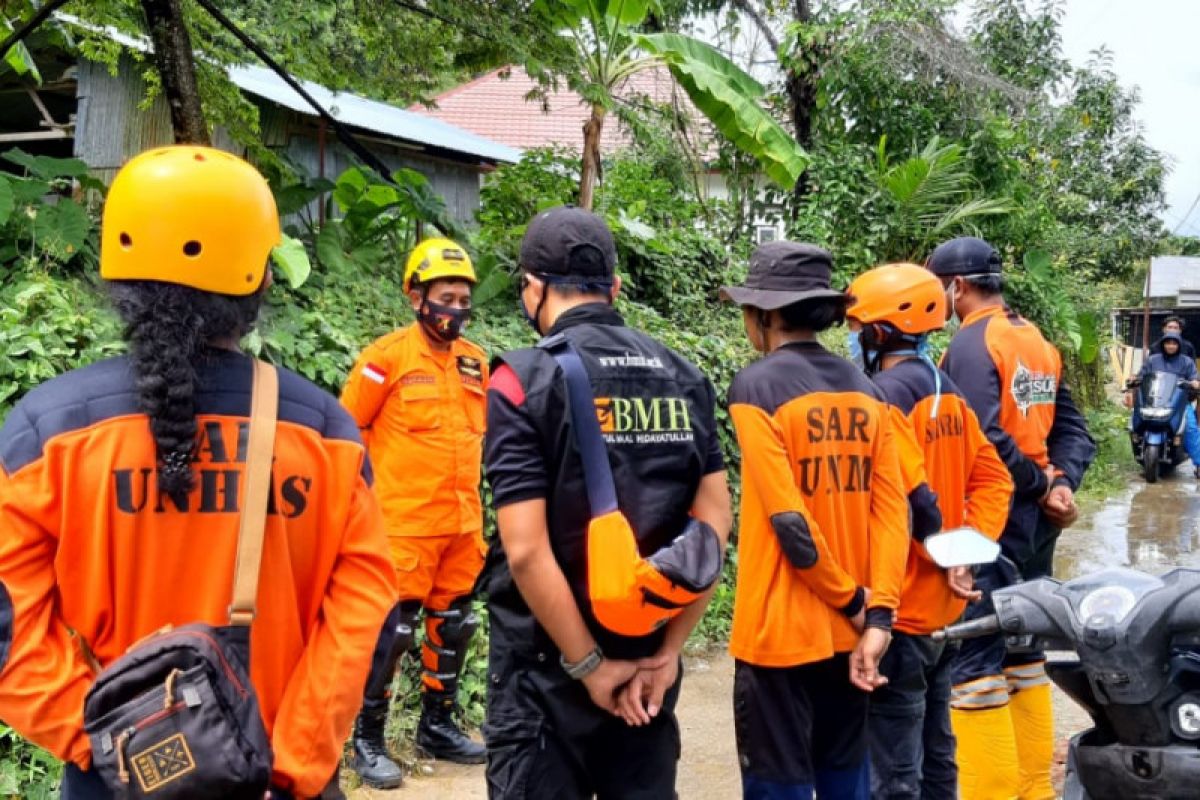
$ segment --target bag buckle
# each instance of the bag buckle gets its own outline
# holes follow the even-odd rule
[[[230,605],[228,612],[229,620],[231,625],[247,627],[250,626],[256,617],[256,609],[236,609]]]

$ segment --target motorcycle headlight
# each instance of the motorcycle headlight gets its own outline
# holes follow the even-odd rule
[[[1085,596],[1080,603],[1079,608],[1080,616],[1085,622],[1094,616],[1099,615],[1110,617],[1116,624],[1123,621],[1136,604],[1136,598],[1133,592],[1127,587],[1111,585],[1094,590]]]
[[[1142,409],[1141,414],[1143,418],[1155,420],[1166,419],[1171,415],[1171,409],[1159,408],[1150,408],[1148,409]]]

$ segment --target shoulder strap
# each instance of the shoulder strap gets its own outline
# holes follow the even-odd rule
[[[278,404],[278,375],[274,367],[255,358],[253,362],[253,380],[251,413],[248,437],[248,452],[245,470],[245,500],[241,516],[231,605],[229,611],[230,625],[249,627],[255,617],[257,593],[263,549],[271,470],[273,458]]]
[[[568,339],[560,333],[541,341],[538,346],[551,354],[563,370],[566,379],[573,434],[582,459],[586,486],[591,513],[595,517],[617,510],[617,497],[606,445],[596,413],[594,397],[586,370],[578,354]]]

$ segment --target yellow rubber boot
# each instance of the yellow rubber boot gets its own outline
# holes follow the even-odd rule
[[[1016,740],[1020,777],[1020,800],[1055,800],[1056,795],[1051,782],[1051,768],[1054,752],[1054,730],[1051,688],[1048,682],[1016,690],[1010,697],[1010,705],[1013,728],[1017,733]]]
[[[1020,773],[1013,724],[1008,705],[998,707],[967,710],[951,708],[951,723],[957,742],[957,756],[961,800],[1014,800],[1018,797]]]

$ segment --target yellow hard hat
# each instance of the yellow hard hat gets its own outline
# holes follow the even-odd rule
[[[412,286],[415,278],[417,283],[425,284],[440,279],[463,279],[473,284],[477,281],[471,260],[465,249],[453,241],[445,238],[432,238],[421,242],[415,247],[408,259],[403,277],[403,291],[408,292]]]
[[[280,241],[280,224],[275,201],[266,180],[251,164],[226,152],[200,146],[182,145],[149,150],[133,158],[119,171],[110,188],[102,216],[100,276],[109,280],[153,280],[183,285],[210,292],[238,296],[250,295],[260,287],[271,251]]]

